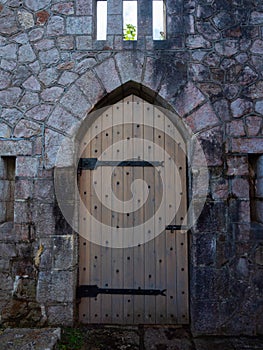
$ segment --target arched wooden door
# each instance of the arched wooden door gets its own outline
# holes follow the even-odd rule
[[[79,320],[83,323],[128,324],[188,324],[188,271],[187,248],[187,231],[180,226],[186,214],[187,205],[185,145],[183,139],[171,120],[156,107],[133,95],[132,95],[110,107],[93,122],[83,140],[79,176],[79,191],[84,204],[80,209],[80,228],[83,233],[80,237],[79,278],[78,297],[80,301],[79,308]]]

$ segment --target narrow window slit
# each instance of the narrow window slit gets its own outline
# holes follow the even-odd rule
[[[123,1],[123,39],[126,41],[130,41],[137,40],[137,1]]]
[[[153,40],[165,40],[166,38],[166,9],[165,2],[160,0],[153,0],[152,3],[153,8],[152,9],[153,17],[152,21],[153,25]]]
[[[107,38],[107,1],[103,0],[105,1],[97,1],[97,23],[97,40],[106,40]]]

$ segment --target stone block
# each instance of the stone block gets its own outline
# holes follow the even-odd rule
[[[31,210],[29,201],[25,200],[24,201],[20,200],[16,200],[14,204],[14,222],[17,224],[27,224],[31,222],[32,221]]]
[[[45,304],[49,302],[61,302],[63,303],[68,302],[72,303],[74,299],[75,289],[75,279],[74,275],[76,270],[70,271],[58,271],[52,270],[51,272],[49,271],[45,272],[40,270],[37,286],[37,302]]]
[[[222,121],[226,121],[230,120],[230,112],[229,108],[228,101],[224,99],[220,100],[219,100],[213,103],[213,107],[217,115]]]
[[[49,322],[49,324],[54,325],[72,326],[73,325],[74,317],[74,310],[71,304],[64,303],[62,304],[50,306],[47,307],[47,314]]]
[[[65,31],[64,24],[64,20],[62,17],[58,16],[53,16],[49,18],[47,25],[47,35],[53,36],[57,36],[63,34],[64,34],[64,29]]]
[[[236,178],[231,180],[232,184],[232,194],[238,198],[243,199],[249,199],[249,183],[247,179],[240,178]]]
[[[92,36],[90,35],[87,35],[83,36],[76,36],[76,46],[78,50],[88,50],[92,49]]]
[[[237,223],[249,223],[250,221],[250,206],[249,201],[242,200],[236,199],[232,199],[231,201],[230,199],[229,206],[228,215],[230,222]]]
[[[18,179],[17,181],[16,179],[15,190],[15,198],[18,199],[28,199],[32,198],[33,192],[33,181],[31,180],[26,180]]]
[[[25,5],[30,9],[34,11],[37,11],[41,9],[45,8],[50,5],[51,1],[52,0],[25,0]]]
[[[1,124],[0,125],[0,138],[10,138],[11,134],[11,128],[7,125],[3,123]]]
[[[51,204],[42,203],[42,201],[34,201],[32,205],[31,206],[32,216],[32,220],[35,226],[35,233],[37,237],[47,237],[55,234],[55,219],[53,213],[53,205]]]
[[[41,10],[36,13],[36,24],[39,25],[44,25],[47,21],[50,15],[48,14],[50,13],[45,10]]]
[[[16,176],[21,177],[36,177],[38,172],[39,163],[39,159],[37,158],[28,157],[22,156],[18,156],[16,162]]]
[[[211,47],[211,43],[207,40],[201,35],[189,35],[187,38],[186,42],[186,46],[191,49],[207,49]]]
[[[74,115],[82,119],[86,114],[91,106],[84,94],[83,94],[79,88],[73,85],[67,92],[63,97],[61,100],[61,104],[69,111]]]
[[[214,266],[216,258],[216,248],[217,244],[216,239],[216,234],[214,233],[207,233],[203,234],[195,234],[193,237],[193,254],[192,258],[194,266],[198,266],[202,267],[207,266]]]
[[[8,72],[1,70],[0,71],[0,89],[2,90],[6,88],[10,85],[11,81],[11,74]]]
[[[90,16],[94,14],[93,10],[94,12],[93,6],[94,2],[92,1],[80,0],[75,0],[76,11],[76,15],[86,15],[84,16],[90,15]]]
[[[39,124],[23,119],[19,121],[14,130],[14,136],[20,138],[29,138],[33,136],[40,135],[41,133],[41,127]]]
[[[117,66],[119,67],[122,83],[126,83],[127,81],[134,80],[140,83],[142,78],[142,70],[144,62],[144,55],[141,53],[127,52],[125,53],[118,53],[115,57]]]
[[[0,104],[3,106],[9,107],[9,108],[16,105],[20,96],[21,96],[22,91],[20,88],[16,87],[11,87],[5,90],[1,91],[0,92]]]
[[[70,2],[59,2],[52,5],[51,10],[55,13],[63,14],[66,15],[70,15],[74,14],[74,2],[72,1],[68,1]],[[88,2],[87,5],[88,7]]]
[[[95,69],[107,92],[110,92],[121,85],[120,79],[118,73],[116,69],[115,62],[113,58],[109,58],[109,59],[104,61],[97,66],[96,65]]]
[[[0,33],[10,35],[18,32],[19,31],[19,27],[17,22],[16,19],[16,12],[12,10],[6,6],[2,7],[0,13]]]
[[[170,350],[174,349],[187,350],[191,350],[192,346],[189,334],[181,329],[162,327],[158,328],[154,328],[146,327],[144,335],[144,346],[145,350],[152,350],[163,349]],[[131,348],[138,349],[139,347],[139,336],[135,333],[128,336],[133,340],[129,342]],[[131,331],[128,332],[131,333]]]
[[[48,118],[47,125],[53,127],[60,130],[60,131],[70,133],[70,130],[75,128],[79,124],[79,120],[73,115],[67,112],[65,109],[58,105],[51,114],[52,115]]]
[[[57,43],[58,47],[62,50],[73,50],[74,48],[74,38],[71,36],[59,36],[57,39]]]
[[[194,335],[203,334],[214,334],[217,330],[220,324],[219,313],[219,304],[217,301],[203,300],[194,300],[192,303],[191,313],[192,325],[192,332]]]
[[[38,121],[43,121],[48,117],[50,113],[52,108],[50,105],[46,104],[40,104],[32,108],[28,111],[26,112],[26,116],[31,119],[31,118]]]
[[[223,133],[221,127],[215,127],[211,129],[201,133],[198,135],[198,139],[201,145],[203,151],[205,155],[206,159],[207,166],[218,166],[222,165],[223,147],[222,148],[223,144],[222,137],[223,139]],[[195,151],[194,155],[197,160],[198,158],[196,152],[198,152],[198,147]]]
[[[33,193],[34,199],[41,201],[43,203],[50,203],[50,204],[54,203],[55,197],[53,180],[51,179],[35,179],[34,182]]]
[[[33,154],[32,153],[32,144],[30,141],[26,140],[18,140],[14,141],[6,140],[0,140],[1,157],[2,156],[16,156],[21,155],[25,156]]]
[[[65,86],[69,85],[75,81],[78,77],[78,75],[76,73],[72,72],[64,71],[61,76],[58,82],[61,85]]]
[[[228,135],[238,137],[247,135],[246,134],[245,132],[243,120],[235,120],[228,123],[226,125],[226,130]]]
[[[97,77],[92,71],[89,71],[85,73],[76,81],[76,84],[80,89],[87,97],[89,102],[93,105],[99,100],[102,98],[105,93],[105,91],[102,87]],[[92,85],[92,89],[90,88]]]
[[[20,10],[22,11],[18,11],[18,20],[21,26],[25,29],[31,28],[35,26],[34,19],[32,13],[29,12],[24,10]]]
[[[83,35],[84,34],[92,34],[92,17],[90,16],[80,16],[78,17],[67,17],[66,20],[66,33],[69,34],[79,34]]]
[[[219,119],[217,117],[213,109],[209,103],[206,103],[206,104],[202,106],[185,119],[187,124],[188,124],[194,133],[200,131],[205,128],[214,126],[219,123]]]
[[[231,109],[233,117],[236,118],[242,117],[242,116],[251,112],[253,107],[253,105],[251,101],[244,99],[238,98],[238,99],[231,103]]]
[[[233,139],[232,142],[232,152],[250,154],[256,154],[263,153],[263,139],[259,138],[243,138],[241,139]]]
[[[62,94],[64,91],[64,89],[60,87],[56,86],[52,86],[52,87],[47,88],[42,91],[40,95],[42,100],[45,102],[57,102],[60,98]]]
[[[227,209],[226,205],[223,201],[221,202],[207,202],[204,206],[200,216],[196,219],[196,227],[199,232],[212,232],[216,229],[218,231],[224,231],[226,228],[226,215]]]
[[[258,117],[258,116],[253,115],[247,117],[245,122],[247,131],[247,135],[250,136],[257,136],[259,133],[261,129],[262,125],[262,117]],[[263,107],[262,110],[263,112]]]
[[[52,65],[58,63],[60,56],[59,52],[56,48],[52,48],[52,49],[45,51],[40,51],[39,56],[40,62],[45,65]]]
[[[74,266],[74,235],[70,235],[66,236],[59,236],[53,239],[53,267],[56,269],[64,269],[62,270],[72,269]]]
[[[184,116],[184,115],[189,113],[194,109],[200,105],[205,99],[205,97],[201,92],[193,83],[189,82],[176,97],[173,102],[174,105],[177,112],[180,116]]]
[[[221,41],[215,44],[215,49],[218,54],[228,57],[230,57],[237,53],[239,49],[239,41],[236,39],[226,39],[223,41]]]
[[[36,29],[32,29],[28,34],[29,38],[30,41],[34,42],[39,40],[43,38],[44,33],[44,29],[42,28],[34,28]]]
[[[239,73],[238,83],[243,86],[248,85],[256,81],[258,77],[258,76],[257,72],[256,72],[248,66],[247,66]]]
[[[25,44],[20,47],[18,51],[18,61],[21,63],[28,63],[33,62],[36,58],[36,56],[30,44]]]
[[[227,170],[226,174],[231,176],[234,175],[247,175],[249,174],[248,167],[248,161],[246,156],[228,156],[227,159]]]

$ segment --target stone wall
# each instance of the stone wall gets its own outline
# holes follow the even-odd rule
[[[120,1],[108,0],[108,36],[106,41],[98,42],[94,38],[95,18],[95,1],[23,0],[0,0],[0,153],[3,157],[0,164],[0,189],[7,179],[4,173],[4,157],[16,157],[13,221],[0,220],[0,312],[2,325],[14,325],[72,324],[76,317],[75,291],[77,283],[78,245],[77,236],[65,222],[56,202],[53,177],[56,155],[62,141],[71,139],[72,131],[79,127],[90,111],[103,99],[106,104],[129,93],[129,89],[150,101],[173,109],[196,134],[201,143],[208,162],[210,178],[208,195],[195,186],[197,173],[192,175],[189,196],[208,197],[203,212],[190,234],[190,279],[191,327],[194,334],[262,334],[262,300],[260,294],[262,287],[262,227],[260,222],[251,222],[250,201],[253,191],[251,165],[263,151],[262,123],[263,105],[262,59],[263,49],[263,3],[259,0],[199,0],[193,1],[167,0],[167,41],[153,41],[151,35],[151,12],[147,1],[139,1],[139,18],[138,39],[135,43],[122,41],[122,26],[116,19],[121,17]],[[7,197],[1,195],[2,205]]]

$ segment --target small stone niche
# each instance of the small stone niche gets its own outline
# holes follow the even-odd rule
[[[0,223],[8,222],[12,222],[14,219],[14,201],[15,179],[15,175],[16,157],[12,156],[6,156],[0,158]]]

